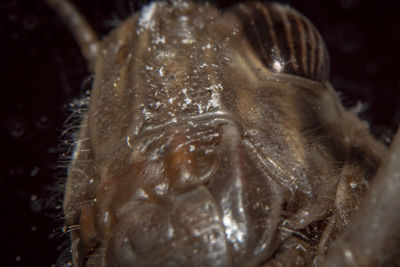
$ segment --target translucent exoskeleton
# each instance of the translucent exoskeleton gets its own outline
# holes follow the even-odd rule
[[[329,58],[322,38],[311,22],[290,7],[274,3],[249,2],[235,5],[222,12],[209,4],[180,0],[152,3],[126,20],[101,41],[73,5],[65,0],[47,0],[67,24],[77,40],[95,78],[88,109],[81,124],[79,136],[69,168],[64,203],[66,226],[71,229],[72,263],[77,266],[395,266],[400,244],[400,136],[394,141],[389,151],[371,136],[363,123],[352,113],[345,110],[329,82]]]

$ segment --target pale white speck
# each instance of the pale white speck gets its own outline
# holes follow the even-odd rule
[[[184,100],[185,104],[187,105],[191,103],[192,101],[193,100],[188,97],[187,96]]]
[[[75,146],[74,152],[73,153],[72,160],[74,161],[76,160],[78,156],[80,151],[81,151],[80,146],[81,148],[81,142],[77,142]]]
[[[190,177],[191,176],[189,171],[186,169],[183,171],[182,170],[181,177],[183,180],[188,180]]]
[[[299,244],[296,246],[297,251],[298,250],[301,250],[306,251],[305,247],[303,245]]]
[[[168,240],[173,238],[174,234],[174,228],[172,227],[168,227],[168,228],[167,234]]]
[[[159,74],[162,78],[164,75],[163,66],[161,66],[159,70]]]
[[[201,48],[203,49],[201,50],[210,49],[211,48],[211,44],[209,43]]]
[[[181,106],[184,108],[186,108],[188,104],[189,105],[192,101],[192,98],[191,100],[187,94],[187,88],[183,88],[182,91],[182,92],[184,95],[185,96],[183,105]]]
[[[351,188],[354,189],[357,187],[357,183],[351,182],[350,185]]]
[[[130,136],[127,136],[126,138],[126,142],[129,148],[132,149],[132,147],[130,143]]]
[[[149,29],[153,30],[155,22],[153,19],[152,19],[155,12],[156,6],[157,5],[156,2],[154,2],[149,5],[144,7],[142,10],[141,17],[139,18],[138,25],[139,25],[138,29],[137,34],[140,34],[143,30],[144,29],[149,30]]]
[[[274,61],[273,65],[273,69],[277,72],[281,72],[283,68],[283,65],[280,61],[276,60],[278,61]]]
[[[201,114],[203,113],[203,108],[201,104],[197,104],[198,109],[198,113]]]
[[[190,153],[191,152],[195,151],[195,146],[194,145],[190,145],[189,148]]]
[[[233,219],[233,216],[230,211],[228,214],[223,217],[223,223],[225,227],[225,232],[227,237],[234,245],[241,244],[245,238],[245,234],[244,227],[243,223],[239,223]]]
[[[171,105],[174,101],[174,100],[171,96],[171,99],[170,97],[168,101]]]
[[[207,64],[206,63],[202,63],[202,64],[198,66],[201,68],[203,68],[207,66]]]
[[[176,55],[176,53],[169,51],[157,51],[156,54],[156,58],[159,59],[164,59],[162,58],[166,59],[169,58],[171,59],[175,57]]]
[[[219,96],[220,96],[220,92],[223,88],[221,84],[214,84],[204,89],[212,91],[211,97],[208,101],[207,106],[207,110],[210,108],[217,108],[221,106]]]
[[[185,38],[180,41],[184,44],[192,44],[196,41],[194,39],[189,37],[190,38]]]
[[[180,9],[184,10],[185,9],[189,8],[189,4],[185,1],[173,1],[173,5],[178,5]]]
[[[259,131],[256,129],[250,129],[249,131],[249,135],[254,136],[258,135]]]
[[[207,104],[207,109],[212,108],[210,107],[215,108],[216,108],[220,107],[219,94],[213,92],[212,95]]]
[[[163,194],[167,193],[168,189],[168,184],[160,184],[154,187],[154,191],[159,195],[163,195]]]
[[[153,70],[153,67],[151,66],[145,65],[145,69],[148,70]]]
[[[103,220],[106,225],[108,225],[110,223],[111,219],[111,217],[109,211],[106,211],[104,214]]]
[[[345,257],[350,261],[348,262],[352,262],[353,258],[353,253],[348,249],[347,248],[344,252]]]
[[[164,44],[166,43],[166,39],[164,35],[161,35],[161,36],[157,34],[156,38],[153,40],[153,43],[156,44]]]
[[[188,20],[189,20],[187,16],[181,16],[179,17],[179,21],[181,24],[181,37],[182,35],[181,43],[186,44],[192,44],[196,41],[195,40],[193,37],[188,25]]]
[[[143,107],[142,112],[142,113],[146,119],[148,119],[154,116],[153,115],[152,113],[148,111],[146,107]]]
[[[149,196],[144,190],[140,188],[140,190],[139,188],[136,192],[136,197],[140,199],[148,199],[149,197]]]
[[[205,154],[209,154],[210,153],[214,151],[211,149],[206,149],[205,152]]]
[[[186,16],[180,16],[179,19],[180,22],[187,22],[188,21],[188,17]]]

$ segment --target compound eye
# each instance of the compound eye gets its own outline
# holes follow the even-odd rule
[[[240,4],[232,10],[236,16],[241,22],[244,33],[253,51],[262,63],[270,70],[275,73],[284,74],[289,74],[298,76],[321,82],[326,81],[329,77],[330,66],[328,53],[324,42],[318,31],[308,19],[290,7],[274,3],[270,4],[266,3],[250,2],[251,3]]]

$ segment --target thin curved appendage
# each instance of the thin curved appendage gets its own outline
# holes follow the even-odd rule
[[[378,172],[374,182],[369,193],[366,197],[362,207],[360,209],[349,226],[337,240],[329,251],[325,260],[321,266],[331,267],[338,266],[382,266],[395,255],[400,253],[400,200],[399,196],[400,192],[400,130],[399,130],[390,149],[386,160]]]
[[[74,38],[80,46],[81,52],[85,58],[91,71],[93,70],[94,64],[99,48],[99,44],[100,42],[96,34],[92,28],[83,16],[77,9],[73,4],[68,1],[64,0],[45,0],[52,8],[61,18],[67,26],[74,36]]]

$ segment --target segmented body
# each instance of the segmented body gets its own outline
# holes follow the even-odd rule
[[[352,211],[356,209],[385,152],[385,148],[372,138],[359,120],[352,114],[344,110],[328,81],[329,71],[328,55],[320,34],[306,18],[287,6],[252,2],[235,6],[221,13],[211,5],[193,3],[189,1],[154,2],[122,23],[103,41],[88,53],[94,67],[95,78],[88,111],[83,121],[79,140],[69,170],[64,206],[68,226],[79,225],[79,230],[71,232],[74,265],[103,266],[232,266],[317,265],[336,235],[348,222]]]

